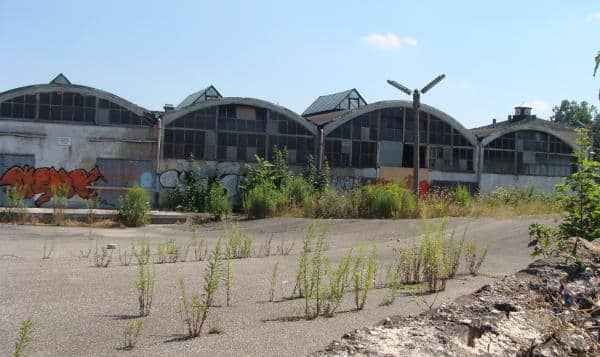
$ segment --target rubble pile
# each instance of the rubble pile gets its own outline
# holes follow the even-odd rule
[[[508,355],[541,356],[592,355],[600,354],[600,297],[598,293],[600,286],[600,275],[591,268],[579,269],[572,265],[562,265],[558,259],[534,262],[528,269],[485,286],[473,294],[466,296],[417,316],[386,318],[379,326],[361,329],[347,334],[339,341],[335,341],[325,350],[314,354],[318,356],[463,356]],[[598,260],[587,254],[586,260],[590,262]],[[583,245],[586,254],[592,252]]]

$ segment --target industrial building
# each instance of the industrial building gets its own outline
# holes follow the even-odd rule
[[[287,147],[289,163],[294,170],[301,172],[310,154],[320,162],[326,159],[331,167],[332,181],[339,189],[347,189],[382,178],[412,184],[414,143],[413,139],[415,114],[411,102],[394,100],[367,103],[356,89],[319,97],[300,115],[282,106],[254,98],[225,97],[212,85],[188,96],[178,106],[166,105],[161,112],[150,111],[106,91],[72,83],[62,73],[48,83],[17,88],[0,93],[0,186],[24,185],[29,205],[48,206],[53,184],[68,184],[71,207],[83,206],[90,194],[98,194],[102,207],[117,207],[119,195],[136,183],[153,192],[154,204],[160,204],[164,198],[164,191],[178,184],[186,168],[186,160],[192,153],[207,175],[217,175],[234,201],[239,199],[239,185],[256,156],[271,158],[273,146]],[[573,169],[570,160],[572,151],[577,148],[574,131],[559,124],[536,118],[528,107],[517,107],[508,120],[469,130],[453,117],[431,106],[421,105],[419,135],[420,187],[443,186],[459,183],[487,192],[504,185],[526,186],[534,181],[541,190],[549,190]],[[5,203],[5,195],[0,193],[0,205]]]

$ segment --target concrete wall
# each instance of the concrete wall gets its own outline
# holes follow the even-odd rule
[[[198,161],[201,171],[201,175],[207,178],[217,175],[217,179],[224,187],[227,191],[228,196],[233,203],[240,206],[242,193],[241,187],[248,172],[248,167],[257,165],[253,163],[235,162]],[[166,205],[166,190],[175,188],[177,184],[185,180],[185,171],[189,170],[187,160],[179,159],[168,159],[161,161],[160,166],[159,183],[158,187],[159,195],[159,205],[162,206]],[[290,165],[290,170],[297,174],[302,174],[304,170],[304,166]]]
[[[434,170],[430,170],[428,176],[429,182],[442,181],[447,181],[463,183],[477,183],[477,174],[475,173],[448,172]]]
[[[482,173],[481,176],[480,189],[482,193],[487,194],[499,187],[508,186],[512,186],[524,188],[532,184],[535,184],[537,190],[547,192],[553,192],[556,184],[562,181],[562,177],[533,176],[519,175],[506,175],[498,174]]]
[[[45,176],[53,176],[52,168],[56,170],[57,175],[63,177],[59,183],[71,182],[76,176],[80,179],[80,188],[101,182],[101,178],[91,182],[81,178],[83,174],[86,178],[95,167],[98,158],[115,159],[153,160],[155,153],[155,133],[153,128],[132,128],[90,125],[73,125],[67,124],[1,120],[0,125],[0,154],[32,154],[34,158],[35,191],[47,190],[52,181]],[[77,207],[84,206],[85,202],[76,191],[69,201],[69,207]],[[10,186],[9,178],[5,177],[3,188]],[[43,192],[33,192],[35,201]],[[50,202],[43,202],[41,206],[51,206]],[[5,172],[0,172],[0,178],[7,176]],[[72,182],[74,188],[77,183]]]

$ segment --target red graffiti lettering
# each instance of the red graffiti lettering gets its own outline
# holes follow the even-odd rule
[[[430,185],[428,181],[424,180],[420,180],[422,181],[419,181],[419,197],[422,198],[426,196],[430,189]],[[413,175],[408,175],[406,178],[406,184],[407,188],[412,190],[413,186]]]
[[[54,167],[46,168],[33,168],[26,165],[23,168],[15,166],[7,170],[0,178],[0,186],[9,185],[19,187],[23,190],[23,194],[25,198],[31,198],[36,194],[43,193],[35,202],[36,206],[40,206],[52,199],[52,186],[66,185],[67,189],[67,197],[71,198],[76,194],[80,197],[86,199],[90,197],[94,191],[86,188],[101,179],[105,180],[97,166],[88,173],[83,169],[78,169],[68,172],[62,168],[57,171]]]

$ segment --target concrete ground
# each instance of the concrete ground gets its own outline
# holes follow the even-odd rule
[[[154,224],[170,224],[174,223],[185,222],[189,214],[179,212],[150,210],[150,222]],[[31,207],[26,209],[26,215],[37,218],[40,221],[46,221],[51,222],[52,220],[54,210],[51,208],[45,208]],[[86,222],[91,211],[87,209],[64,209],[64,215],[66,219],[77,220]],[[92,211],[95,217],[96,221],[106,219],[113,220],[117,220],[117,210],[111,209],[93,209]],[[6,208],[0,206],[0,213],[6,212]],[[206,216],[202,214],[195,214],[195,216]]]
[[[197,339],[181,339],[183,329],[179,312],[179,294],[176,281],[184,279],[188,292],[200,290],[205,262],[192,261],[155,265],[157,277],[156,292],[150,316],[134,351],[123,351],[122,329],[130,318],[137,317],[137,295],[132,284],[137,274],[137,265],[121,266],[116,255],[108,268],[97,268],[79,252],[94,247],[96,240],[100,244],[115,243],[122,248],[129,248],[132,241],[146,237],[153,249],[158,242],[173,238],[181,245],[188,242],[192,233],[189,225],[153,225],[141,228],[113,229],[95,229],[70,227],[0,225],[0,356],[11,355],[20,321],[30,317],[33,323],[32,341],[26,352],[33,356],[111,356],[115,355],[174,356],[202,355],[219,356],[281,356],[304,355],[322,349],[333,340],[352,330],[375,323],[390,315],[418,314],[434,296],[418,297],[404,292],[391,306],[378,306],[388,294],[388,289],[377,289],[370,294],[364,310],[354,312],[352,295],[348,293],[340,312],[333,317],[291,321],[287,318],[301,314],[302,301],[282,299],[292,293],[302,236],[309,220],[296,218],[275,218],[241,222],[242,229],[253,234],[256,249],[272,236],[274,248],[281,240],[296,242],[290,255],[234,260],[234,281],[232,291],[232,306],[225,307],[225,292],[220,288],[215,307],[210,313],[209,324],[221,328],[222,334],[207,334],[208,328]],[[531,222],[554,223],[555,217],[520,217],[505,219],[481,218],[459,218],[448,221],[448,228],[461,234],[468,225],[468,235],[490,248],[479,277],[461,275],[449,282],[446,290],[437,297],[437,304],[471,292],[499,277],[522,269],[530,262],[527,229]],[[346,250],[363,242],[376,242],[381,268],[393,260],[393,247],[413,241],[424,231],[421,220],[333,220],[327,256],[335,265]],[[214,223],[199,227],[199,235],[207,239],[211,248],[223,233],[223,223]],[[279,275],[275,302],[267,302],[272,268],[279,261]],[[54,249],[50,259],[41,259],[44,244]]]

